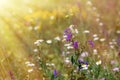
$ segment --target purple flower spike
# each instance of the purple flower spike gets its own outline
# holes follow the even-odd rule
[[[54,75],[54,78],[58,77],[57,76],[57,72],[55,68],[53,75]]]
[[[120,37],[118,37],[117,40],[117,45],[120,46]]]
[[[73,43],[73,47],[76,49],[78,49],[78,41],[76,41]]]
[[[88,41],[91,47],[94,47],[94,42],[91,40]]]
[[[70,41],[72,37],[72,33],[68,33],[70,34],[67,34],[66,41]]]

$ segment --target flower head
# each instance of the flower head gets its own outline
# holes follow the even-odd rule
[[[68,33],[70,34],[67,34],[66,41],[70,41],[72,37],[72,33]]]
[[[78,49],[78,41],[74,41],[76,42],[73,42],[73,47],[76,49]]]
[[[64,31],[64,35],[66,36],[66,41],[71,41],[72,36],[72,32],[71,32],[70,28],[68,28]]]
[[[56,68],[53,73],[55,79],[57,77],[57,73]]]
[[[94,47],[94,42],[91,40],[88,41],[90,46],[93,47]]]

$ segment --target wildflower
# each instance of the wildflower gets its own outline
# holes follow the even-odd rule
[[[73,43],[73,47],[76,49],[78,49],[78,41],[76,41]]]
[[[87,64],[83,64],[82,66],[82,70],[87,70],[88,69],[88,65]]]
[[[27,61],[26,60],[25,64],[29,64],[31,62]]]
[[[116,63],[113,59],[110,63],[112,65],[114,65]]]
[[[41,39],[38,39],[40,40],[37,40],[33,43],[38,46],[45,40]]]
[[[55,64],[53,63],[51,63],[51,66],[55,66]]]
[[[98,53],[97,49],[93,49],[93,54],[97,55],[96,54]]]
[[[72,33],[71,33],[67,34],[67,36],[66,41],[70,41],[72,37]]]
[[[53,73],[55,79],[57,77],[57,73],[56,68]]]
[[[88,41],[90,46],[93,47],[94,47],[94,42],[91,40]]]
[[[68,64],[69,62],[70,64],[70,61],[68,57],[67,57],[64,62]]]
[[[119,72],[119,68],[117,67],[116,67],[112,69],[114,72]]]
[[[73,49],[73,46],[67,46],[67,49]]]
[[[98,36],[99,35],[95,34],[93,36],[94,38]]]
[[[91,32],[88,30],[85,30],[82,32],[87,34]]]
[[[83,70],[87,70],[89,66],[88,62],[83,61],[79,60],[78,59],[79,65],[79,69]]]
[[[28,64],[26,65],[32,67],[36,65],[32,63],[28,63],[30,64]]]
[[[78,34],[79,33],[77,29],[75,29],[75,33]]]
[[[81,57],[85,57],[88,56],[88,52],[82,52],[81,55]]]
[[[70,29],[71,28],[68,28],[64,30],[64,34],[66,35],[71,32]]]
[[[32,51],[37,52],[38,52],[38,49],[35,49]]]
[[[101,22],[100,21],[99,26],[103,26],[103,23]]]
[[[116,33],[119,34],[120,34],[120,30],[117,30]]]
[[[117,40],[117,45],[120,46],[120,37],[118,37]]]
[[[102,63],[100,59],[99,61],[96,62],[96,65],[100,65]]]
[[[68,46],[66,47],[71,46],[71,43],[67,44],[64,44],[64,46]]]
[[[33,70],[34,69],[29,69],[28,71],[30,74]]]
[[[54,39],[58,41],[60,41],[61,40],[59,36],[54,38]]]
[[[46,42],[49,44],[53,43],[52,42],[52,40],[47,40]]]
[[[99,40],[99,37],[95,37],[93,40],[95,41]]]
[[[70,41],[72,37],[72,34],[70,28],[67,28],[64,32],[64,36],[66,39],[66,41]]]
[[[107,39],[104,38],[101,38],[100,41],[103,42]]]
[[[74,34],[74,28],[73,30],[74,25],[70,25],[69,28]]]

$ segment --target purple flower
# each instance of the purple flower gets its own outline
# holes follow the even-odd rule
[[[67,34],[66,41],[70,41],[72,37],[72,33],[68,33],[70,34]]]
[[[118,46],[120,46],[120,36],[119,38],[118,36],[117,41]]]
[[[53,73],[55,79],[57,77],[57,73],[56,68]]]
[[[91,40],[88,41],[90,46],[93,47],[94,47],[94,42]]]
[[[66,41],[71,41],[72,36],[72,32],[71,32],[70,28],[68,28],[64,31],[64,35],[66,36]]]
[[[71,32],[70,29],[71,28],[68,28],[64,30],[65,35],[66,35]]]
[[[86,61],[87,62],[79,60],[78,59],[79,64],[83,64],[87,65],[90,64]]]
[[[78,49],[78,41],[76,41],[73,43],[73,47],[76,49]]]

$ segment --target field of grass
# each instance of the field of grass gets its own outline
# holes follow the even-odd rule
[[[0,80],[120,80],[120,0],[0,0]]]

